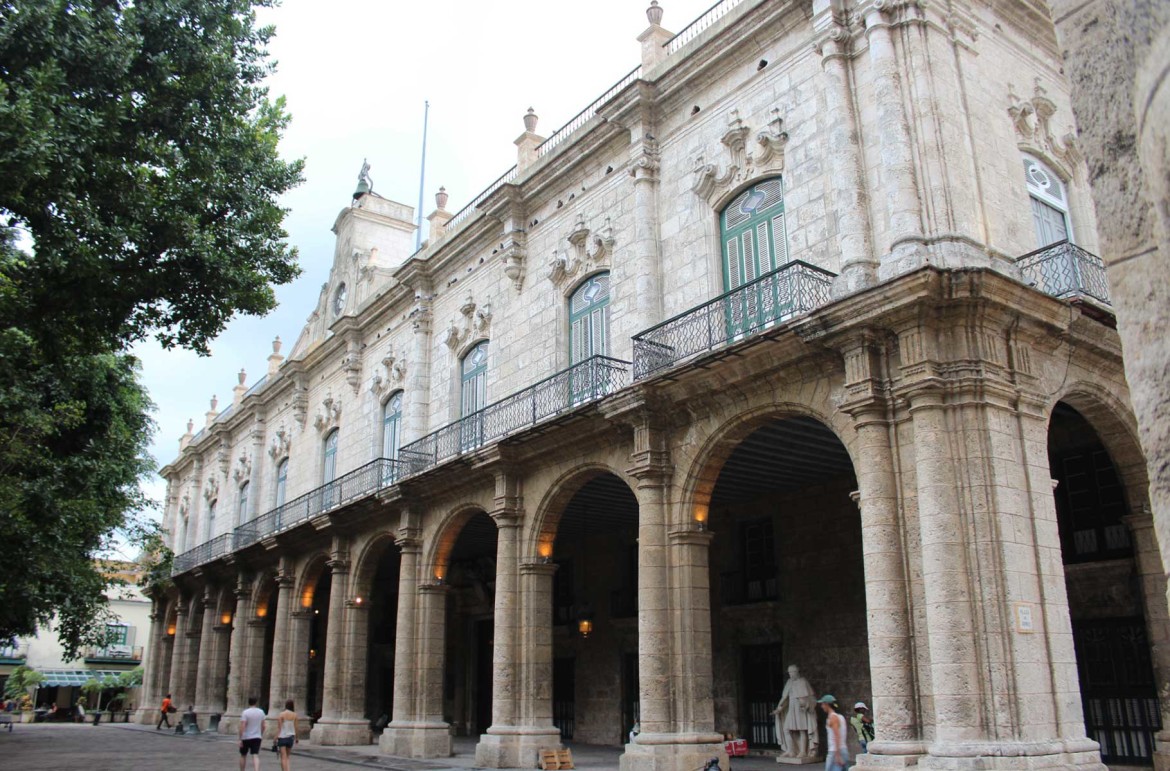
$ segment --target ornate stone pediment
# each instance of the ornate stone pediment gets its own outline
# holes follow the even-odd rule
[[[1052,130],[1052,118],[1057,110],[1057,105],[1046,96],[1046,92],[1036,78],[1033,98],[1025,100],[1016,95],[1010,83],[1008,96],[1010,101],[1008,110],[1021,145],[1037,149],[1047,154],[1064,165],[1067,172],[1074,173],[1082,159],[1074,134],[1070,132],[1057,139]]]
[[[382,371],[375,373],[371,382],[370,391],[380,399],[388,391],[399,388],[404,381],[406,372],[406,363],[396,356],[392,347],[387,349],[387,353],[381,360]]]
[[[268,452],[269,456],[275,461],[282,459],[289,454],[290,447],[291,433],[285,426],[282,425],[275,430]]]
[[[453,353],[459,351],[463,345],[474,337],[490,337],[490,328],[492,313],[490,301],[478,306],[470,293],[459,310],[462,317],[459,321],[452,321],[444,336],[444,342]]]
[[[752,131],[740,118],[737,110],[732,110],[727,131],[721,139],[721,144],[727,149],[730,159],[727,165],[721,169],[717,164],[707,162],[701,154],[696,160],[692,191],[712,205],[736,188],[757,177],[783,172],[785,152],[788,135],[783,129],[783,122],[778,110],[772,110],[773,118],[766,128],[756,133],[754,143],[748,143]]]
[[[241,484],[246,481],[250,480],[252,472],[252,460],[250,455],[245,452],[238,457],[232,474],[233,478],[237,484]]]
[[[213,475],[207,481],[204,487],[203,496],[207,502],[215,500],[219,497],[220,485],[218,477]]]
[[[601,267],[609,267],[612,251],[615,241],[610,219],[605,217],[603,226],[595,232],[586,227],[584,217],[579,217],[575,223],[573,231],[565,236],[569,248],[555,254],[549,269],[548,279],[563,292],[574,282],[577,276],[587,274]]]
[[[315,415],[314,424],[319,433],[326,433],[339,425],[342,409],[342,405],[340,400],[333,397],[331,392],[327,392],[318,409]]]

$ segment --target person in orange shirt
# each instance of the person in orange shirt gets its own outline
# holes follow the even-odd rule
[[[171,694],[168,693],[162,702],[160,710],[160,717],[157,725],[156,726],[156,730],[160,730],[164,722],[165,722],[168,728],[170,728],[169,715],[172,705]]]

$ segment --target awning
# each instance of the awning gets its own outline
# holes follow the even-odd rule
[[[114,679],[121,675],[123,671],[110,670],[65,669],[46,669],[37,671],[44,675],[44,681],[40,683],[40,687],[53,687],[80,686],[91,680],[105,681]]]

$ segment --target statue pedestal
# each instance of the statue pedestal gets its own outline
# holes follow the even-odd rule
[[[824,762],[824,758],[810,757],[794,757],[781,755],[775,758],[776,762],[780,764],[799,766],[806,765],[813,765],[822,766]]]

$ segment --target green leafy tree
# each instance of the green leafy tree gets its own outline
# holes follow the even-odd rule
[[[20,665],[10,674],[5,682],[4,694],[5,698],[15,699],[26,696],[29,689],[38,685],[46,679],[43,674],[25,665]]]
[[[273,30],[256,26],[254,10],[271,0],[0,0],[0,565],[0,640],[31,633],[52,619],[69,656],[83,645],[103,643],[106,578],[93,560],[119,531],[134,523],[146,504],[137,485],[149,471],[150,404],[127,346],[154,334],[164,346],[182,345],[206,354],[209,342],[235,314],[266,314],[275,304],[272,286],[296,277],[295,251],[288,246],[278,197],[300,181],[301,163],[281,160],[276,145],[288,120],[282,100],[270,100],[261,82],[270,69],[265,48]]]

